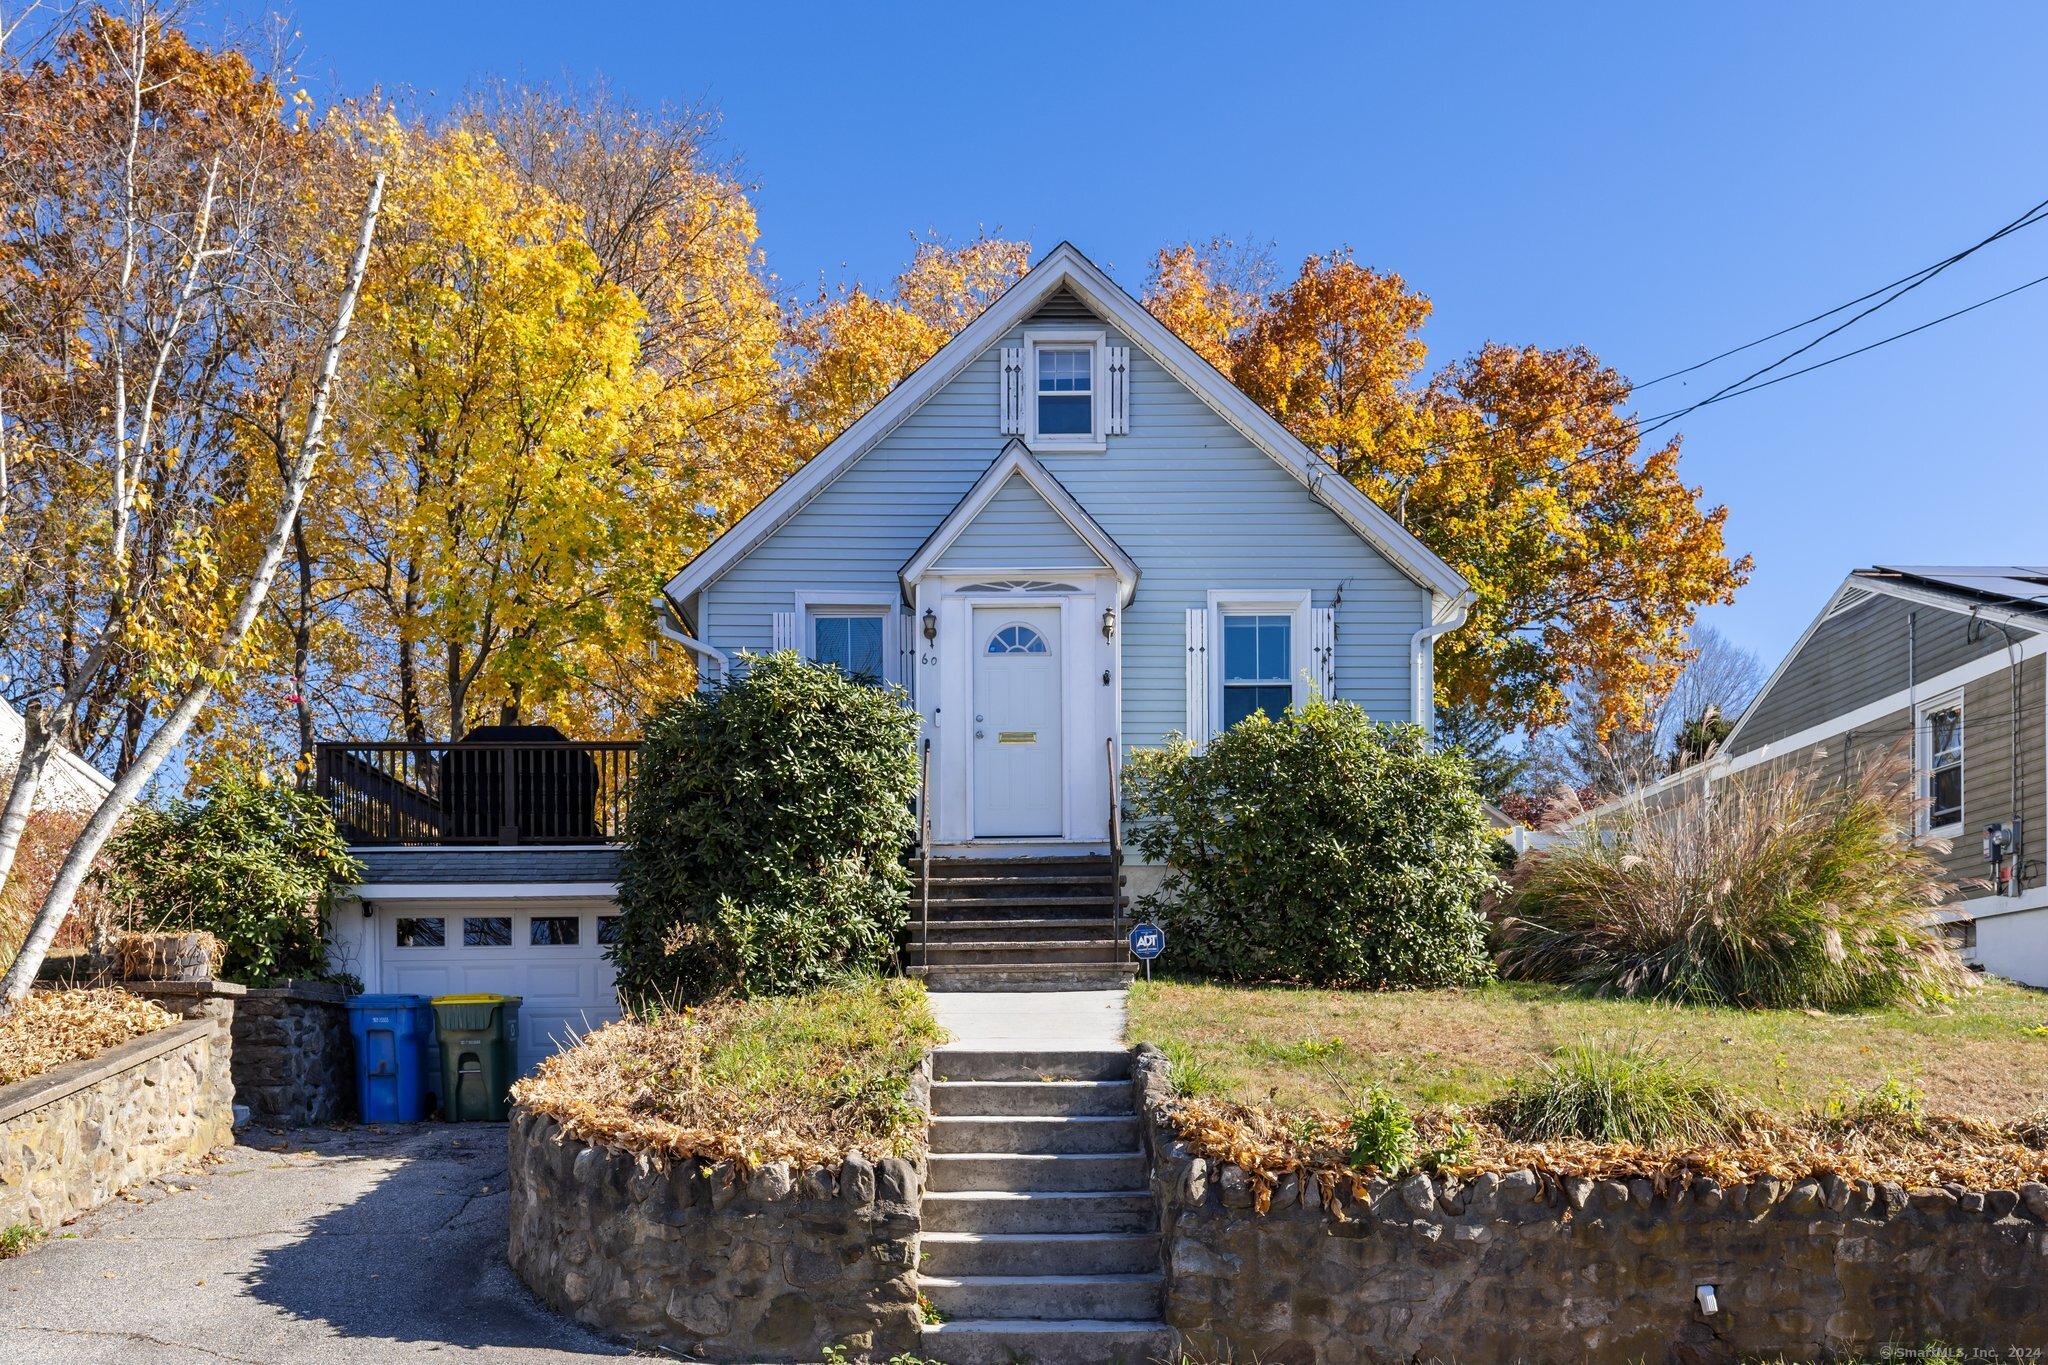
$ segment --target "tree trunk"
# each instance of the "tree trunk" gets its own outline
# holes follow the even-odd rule
[[[207,678],[227,666],[255,623],[280,566],[321,449],[329,399],[340,356],[366,269],[384,186],[383,172],[373,179],[356,244],[309,405],[308,417],[296,464],[284,486],[279,511],[263,543],[263,551],[235,613],[208,661],[212,668],[201,668],[174,708],[99,805],[67,855],[17,955],[0,982],[0,1015],[11,1011],[28,992],[93,863],[130,804],[181,741],[215,690]]]

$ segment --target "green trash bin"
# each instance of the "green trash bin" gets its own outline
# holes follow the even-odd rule
[[[441,1108],[443,1120],[502,1122],[509,1116],[509,1089],[517,1073],[518,1013],[523,997],[488,994],[444,995],[433,999],[441,1061]]]

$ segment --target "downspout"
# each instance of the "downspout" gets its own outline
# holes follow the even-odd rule
[[[1428,666],[1435,638],[1461,627],[1466,621],[1469,608],[1476,595],[1468,590],[1449,600],[1445,618],[1424,626],[1411,635],[1411,690],[1413,723],[1433,733],[1433,672]]]
[[[657,629],[663,637],[716,664],[718,680],[723,680],[728,674],[730,663],[728,656],[718,649],[694,638],[680,630],[675,623],[681,621],[681,613],[664,589],[653,601]]]

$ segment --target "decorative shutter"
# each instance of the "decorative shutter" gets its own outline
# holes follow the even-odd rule
[[[1335,646],[1336,640],[1335,608],[1312,608],[1310,614],[1311,675],[1318,693],[1325,699],[1334,699],[1336,682]]]
[[[773,613],[773,650],[778,651],[799,650],[798,627],[798,614],[794,611],[780,611]]]
[[[1024,411],[1026,399],[1025,374],[1025,348],[1020,346],[1002,348],[1001,389],[1001,435],[1021,435],[1024,430]]]
[[[1130,349],[1126,346],[1110,346],[1106,349],[1107,435],[1128,435],[1129,421],[1129,385]]]
[[[898,639],[899,671],[896,681],[915,697],[918,655],[916,625],[916,620],[910,608],[901,608],[898,614]]]
[[[1189,608],[1186,613],[1186,715],[1185,736],[1198,749],[1205,747],[1210,738],[1210,724],[1209,669],[1207,661],[1208,611],[1204,608]]]

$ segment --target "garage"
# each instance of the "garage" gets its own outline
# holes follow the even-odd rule
[[[471,899],[442,896],[415,900],[377,899],[350,928],[366,991],[426,995],[492,993],[521,996],[517,1066],[523,1075],[576,1036],[620,1016],[612,966],[605,954],[618,924],[616,906],[608,899]]]

